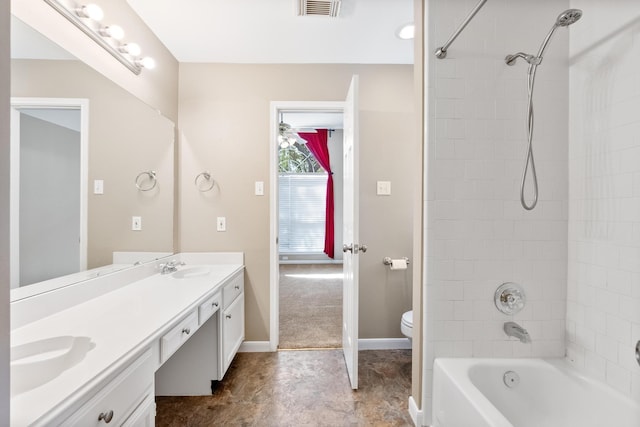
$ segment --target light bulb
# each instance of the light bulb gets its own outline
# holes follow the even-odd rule
[[[141,49],[139,45],[135,43],[128,43],[119,47],[119,50],[124,53],[126,53],[132,56],[137,56],[141,53]]]
[[[76,9],[76,14],[81,17],[91,19],[95,21],[100,21],[104,18],[104,13],[101,8],[97,5],[93,4],[89,4],[87,5],[83,5],[79,8]]]
[[[124,31],[121,26],[115,25],[110,25],[100,29],[100,34],[106,37],[110,37],[116,40],[120,40],[123,39],[124,35]]]
[[[413,23],[408,23],[410,24],[406,24],[399,29],[396,34],[401,39],[406,40],[413,39],[414,37],[415,31],[415,27]]]
[[[147,69],[153,69],[156,67],[156,63],[154,59],[150,57],[146,57],[136,60],[136,63],[143,67]]]

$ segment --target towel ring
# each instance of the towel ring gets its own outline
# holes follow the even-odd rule
[[[135,183],[137,189],[141,191],[149,191],[155,188],[157,184],[157,179],[155,171],[151,170],[152,171],[144,171],[140,173],[136,176]],[[150,181],[151,185],[147,187],[143,187],[142,184],[145,181]],[[143,179],[145,175],[148,179]]]
[[[199,191],[202,192],[207,192],[213,189],[213,188],[215,184],[215,180],[213,179],[208,171],[204,171],[197,175],[194,180],[194,184]],[[210,182],[210,185],[204,188],[201,188],[198,184],[200,177],[203,177],[206,182]]]

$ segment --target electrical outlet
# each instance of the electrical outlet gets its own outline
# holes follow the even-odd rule
[[[133,216],[132,219],[132,231],[140,231],[142,230],[142,226],[141,217],[139,216]]]
[[[377,195],[391,195],[391,182],[389,181],[377,181]]]
[[[226,218],[224,217],[217,217],[217,230],[218,232],[222,232],[226,231]]]

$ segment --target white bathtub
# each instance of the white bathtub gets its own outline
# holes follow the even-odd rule
[[[583,376],[562,359],[443,359],[435,359],[433,389],[433,427],[640,427],[640,403],[636,402],[601,382]],[[520,380],[508,380],[515,375],[510,375],[507,380],[513,387],[506,386],[504,378],[507,371],[515,372]]]

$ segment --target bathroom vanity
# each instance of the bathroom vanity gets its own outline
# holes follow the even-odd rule
[[[181,254],[162,260],[158,260],[48,293],[17,301],[12,308],[12,373],[11,426],[47,425],[84,426],[118,425],[127,426],[154,426],[156,394],[211,394],[211,380],[222,379],[244,338],[244,270],[242,253],[227,254]],[[174,271],[160,272],[169,259],[185,262]]]

